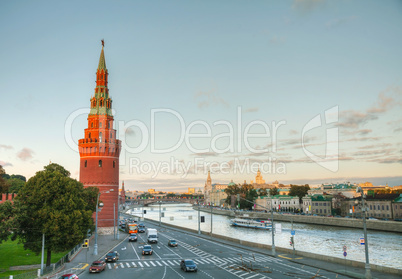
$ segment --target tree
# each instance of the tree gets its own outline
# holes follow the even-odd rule
[[[4,241],[8,240],[9,236],[13,235],[12,234],[12,231],[15,226],[14,212],[15,212],[13,205],[10,201],[5,201],[7,202],[0,203],[0,244]]]
[[[271,188],[269,191],[270,195],[272,196],[279,195],[279,191],[277,187],[273,187],[275,188]]]
[[[13,175],[11,175],[11,178],[7,180],[8,186],[9,184],[9,190],[8,188],[9,193],[18,193],[18,192],[26,183],[22,180],[18,178],[13,178],[12,179]]]
[[[231,205],[232,203],[232,198],[230,198],[234,195],[240,194],[240,189],[239,185],[230,185],[223,191],[227,194],[227,198],[225,199],[225,203]]]
[[[0,166],[0,194],[3,193],[7,193],[8,191],[9,186],[6,180],[7,179],[3,177],[8,177],[8,176],[5,172],[5,171],[1,165]]]
[[[291,185],[291,188],[289,192],[289,196],[297,196],[299,197],[299,201],[300,203],[302,202],[302,198],[307,195],[308,191],[310,188],[308,184],[303,185],[305,186],[293,185]]]
[[[84,189],[83,184],[69,177],[70,173],[61,166],[57,164],[51,164],[44,167],[45,170],[37,172],[20,190],[15,199],[15,204],[16,212],[15,217],[17,226],[16,231],[16,235],[23,244],[25,249],[29,249],[37,253],[41,252],[42,234],[45,234],[45,248],[47,252],[47,257],[46,266],[50,265],[52,252],[61,252],[72,248],[86,237],[88,229],[93,228],[93,222],[92,215],[96,207],[96,200],[99,189],[95,187],[91,187]]]

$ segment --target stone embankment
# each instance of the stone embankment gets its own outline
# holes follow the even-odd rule
[[[309,224],[322,225],[342,227],[353,228],[363,228],[363,223],[362,219],[348,218],[325,217],[317,216],[296,215],[290,214],[284,214],[274,213],[274,221],[280,221],[300,223]],[[367,229],[372,230],[376,230],[381,231],[402,233],[402,222],[393,221],[371,220],[366,220]],[[215,214],[236,217],[242,216],[243,214],[247,214],[249,218],[271,219],[271,213],[258,212],[246,211],[236,211],[213,208],[212,212]],[[199,209],[204,212],[210,213],[212,209],[208,208],[202,207]],[[198,211],[198,207],[194,206],[193,209]]]

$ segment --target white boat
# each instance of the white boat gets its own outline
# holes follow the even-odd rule
[[[245,227],[250,228],[264,229],[268,230],[272,228],[272,222],[269,220],[259,220],[240,218],[235,218],[230,220],[230,224],[233,226]]]

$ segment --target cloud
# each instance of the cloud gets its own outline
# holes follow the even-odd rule
[[[381,92],[379,95],[379,97],[376,104],[367,111],[369,113],[381,113],[385,112],[391,108],[395,105],[394,98],[385,96],[385,92]]]
[[[220,155],[219,153],[213,152],[203,152],[199,153],[192,153],[191,156],[209,157],[216,157]]]
[[[208,92],[200,92],[196,93],[194,97],[198,103],[198,107],[202,109],[202,108],[206,108],[212,105],[222,105],[226,107],[229,107],[229,105],[224,99],[220,97],[215,94],[214,90],[212,90]]]
[[[299,132],[295,130],[290,130],[289,133],[289,135],[297,135]]]
[[[303,13],[307,13],[312,11],[316,9],[326,2],[323,0],[294,0],[292,5],[292,9]]]
[[[402,127],[394,129],[394,132],[401,132],[402,131]]]
[[[28,148],[24,148],[19,152],[17,153],[17,157],[23,161],[26,161],[33,158],[33,156],[34,152],[30,149]]]
[[[13,166],[11,163],[3,161],[0,161],[0,165],[3,167],[4,167],[11,166],[9,167]]]
[[[131,128],[129,127],[125,130],[125,134],[131,136],[133,135],[134,137],[136,135],[135,131]]]
[[[6,145],[0,144],[0,149],[8,150],[13,149],[13,147],[9,145]]]
[[[348,16],[350,17],[345,17],[332,20],[327,22],[326,24],[327,28],[333,28],[338,26],[341,25],[345,24],[358,18],[355,16]]]
[[[378,119],[378,117],[372,114],[364,113],[352,110],[346,110],[348,111],[344,111],[340,112],[340,117],[342,120],[337,125],[337,126],[347,128],[357,128],[361,125],[365,124],[370,121]]]
[[[244,110],[243,113],[257,112],[259,109],[258,107],[252,107],[254,108],[249,108]]]

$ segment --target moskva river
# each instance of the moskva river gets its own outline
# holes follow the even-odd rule
[[[294,241],[296,250],[304,251],[336,257],[343,258],[343,246],[347,246],[347,260],[353,260],[365,262],[365,246],[360,244],[360,238],[363,238],[363,229],[354,229],[316,225],[294,223],[293,226],[295,233]],[[368,231],[369,263],[401,269],[402,269],[402,233],[393,233],[373,231]],[[144,217],[150,219],[159,221],[159,210],[164,213],[164,217],[160,217],[162,222],[193,229],[198,230],[198,211],[192,209],[191,204],[170,205],[157,205],[141,208],[136,208],[132,210],[131,214],[141,216],[144,208],[147,212]],[[248,241],[271,245],[272,241],[271,231],[234,227],[230,226],[230,217],[219,215],[212,215],[212,233],[218,234],[234,238],[238,238]],[[278,247],[290,248],[291,224],[287,222],[274,222],[281,225],[283,231],[275,233],[275,245]],[[205,217],[205,222],[201,224],[201,231],[211,233],[211,215],[202,211],[200,215]]]

